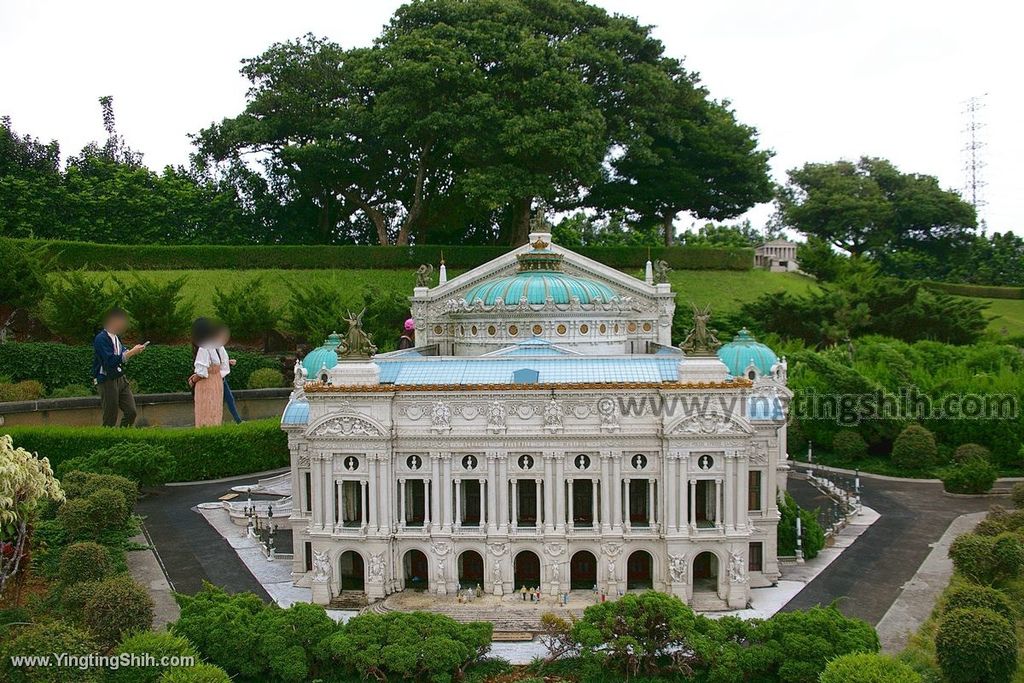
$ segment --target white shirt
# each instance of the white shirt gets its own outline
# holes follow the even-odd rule
[[[106,332],[112,341],[115,355],[120,355],[123,351],[123,347],[120,341],[118,336],[108,331]]]
[[[194,370],[196,374],[203,378],[209,377],[209,368],[214,365],[220,364],[221,360],[217,347],[209,346],[203,346],[198,349],[194,364]]]
[[[227,376],[231,372],[230,361],[228,354],[224,346],[217,347],[217,353],[219,358],[220,368],[220,374],[222,378]]]

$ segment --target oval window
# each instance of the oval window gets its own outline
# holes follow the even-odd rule
[[[584,323],[579,326],[579,332],[584,335],[588,333],[589,331],[589,327],[588,325]]]

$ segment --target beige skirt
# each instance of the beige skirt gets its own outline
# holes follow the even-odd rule
[[[223,404],[224,400],[223,381],[219,369],[219,365],[211,365],[208,371],[209,376],[198,381],[195,385],[194,406],[196,427],[213,426],[221,425],[223,420]]]

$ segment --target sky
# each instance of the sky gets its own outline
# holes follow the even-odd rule
[[[990,230],[1024,232],[1024,179],[1018,160],[1024,158],[1024,87],[1024,44],[1018,27],[1023,16],[1015,3],[998,0],[966,2],[905,0],[834,2],[815,0],[720,0],[697,2],[678,0],[591,0],[612,12],[635,16],[665,44],[667,54],[684,59],[689,69],[699,72],[714,98],[731,100],[740,120],[759,129],[762,145],[774,151],[773,176],[784,182],[786,171],[810,161],[825,162],[868,155],[888,158],[904,171],[936,175],[945,188],[964,189],[965,100],[984,95],[980,112],[984,188],[981,214]],[[280,1],[70,2],[59,0],[0,0],[0,115],[11,116],[16,131],[59,142],[65,156],[104,136],[97,97],[112,94],[120,132],[152,168],[186,163],[192,147],[187,135],[243,109],[247,84],[238,72],[241,59],[258,55],[271,44],[310,32],[349,47],[369,44],[401,3],[389,0]],[[760,205],[747,215],[760,228],[772,210]]]

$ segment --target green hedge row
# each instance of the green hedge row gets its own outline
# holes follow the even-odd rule
[[[171,481],[186,481],[212,479],[286,467],[289,462],[286,434],[282,431],[278,420],[270,419],[220,427],[194,428],[148,428],[120,429],[97,427],[27,426],[12,426],[1,431],[11,435],[15,444],[48,459],[55,468],[71,458],[86,457],[95,451],[126,442],[143,442],[164,447],[174,459]]]
[[[442,251],[447,266],[462,269],[476,267],[509,251],[506,246],[471,246],[415,245],[406,247],[349,245],[257,245],[241,246],[205,245],[126,245],[44,240],[14,240],[28,245],[41,247],[58,269],[90,268],[154,270],[203,269],[327,269],[344,268],[409,269],[424,263],[439,264]],[[652,258],[665,260],[675,269],[722,270],[747,270],[753,267],[753,250],[748,248],[683,247],[594,247],[578,249],[579,253],[616,268],[642,268],[650,252]]]
[[[1006,287],[925,281],[923,284],[927,289],[953,295],[979,298],[1014,299],[1024,299],[1024,287]]]
[[[48,392],[70,385],[92,385],[91,366],[93,351],[91,346],[42,342],[0,343],[0,376],[5,376],[16,382],[31,379],[41,381]],[[143,353],[129,360],[126,366],[126,375],[134,381],[139,393],[162,393],[188,391],[187,379],[192,372],[193,360],[190,346],[166,346],[153,344]],[[250,352],[231,350],[230,354],[237,362],[230,375],[232,387],[245,388],[252,373],[261,368],[280,369],[280,364],[274,359]]]

